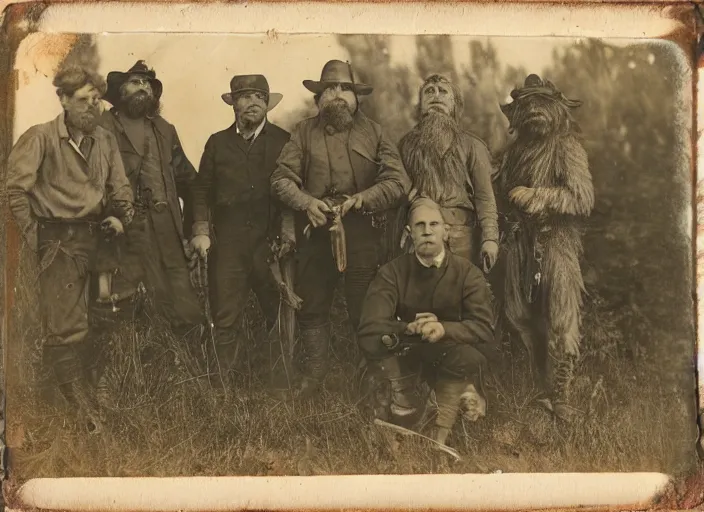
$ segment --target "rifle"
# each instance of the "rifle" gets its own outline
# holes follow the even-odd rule
[[[198,286],[200,289],[203,296],[204,310],[211,344],[214,352],[216,347],[216,342],[214,322],[212,316],[210,301],[208,278],[208,264],[207,255],[204,257],[198,257],[197,264],[197,272]],[[210,372],[207,354],[207,350],[204,350],[204,355],[206,362],[208,375]]]

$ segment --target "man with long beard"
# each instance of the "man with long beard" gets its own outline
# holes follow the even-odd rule
[[[53,82],[64,111],[53,120],[32,127],[20,137],[9,156],[7,171],[7,187],[9,203],[16,222],[28,245],[39,257],[40,308],[44,329],[43,360],[52,370],[59,388],[74,413],[87,420],[86,426],[96,431],[100,426],[94,394],[90,390],[90,369],[95,365],[95,353],[89,339],[89,312],[86,298],[97,250],[101,227],[119,233],[130,223],[133,213],[133,197],[114,135],[97,125],[100,114],[100,98],[105,89],[105,79],[91,71],[80,67],[70,67],[59,71]]]
[[[390,209],[397,208],[401,199],[410,190],[410,183],[396,148],[385,135],[380,125],[366,117],[359,109],[358,96],[372,93],[372,86],[355,81],[350,64],[334,59],[324,65],[320,81],[304,80],[303,85],[314,94],[319,114],[300,123],[293,129],[290,142],[284,147],[271,180],[273,194],[295,213],[295,233],[286,235],[297,243],[297,267],[295,291],[304,302],[298,316],[301,346],[305,354],[303,388],[305,396],[316,392],[328,371],[328,345],[331,337],[330,316],[335,286],[343,270],[345,278],[345,295],[349,317],[355,332],[358,325],[365,293],[383,258],[380,250],[381,232],[376,221]],[[344,228],[346,247],[337,245],[334,254],[330,241],[340,242],[340,222]],[[332,216],[332,226],[327,223]]]
[[[419,102],[418,107],[419,123],[400,140],[399,149],[405,167],[412,181],[412,189],[409,200],[417,196],[428,197],[440,205],[449,234],[448,244],[451,252],[468,259],[488,273],[497,260],[499,239],[497,210],[492,184],[493,169],[489,150],[479,138],[462,128],[459,123],[463,112],[463,101],[461,92],[456,85],[443,76],[435,74],[427,78],[419,89]],[[406,216],[400,215],[399,220],[404,221]]]
[[[183,201],[185,212],[192,208],[190,187],[197,173],[183,151],[176,129],[160,115],[162,84],[143,61],[139,61],[127,72],[114,71],[108,74],[105,99],[114,106],[102,116],[101,124],[115,135],[136,201],[136,214],[133,224],[126,234],[126,243],[116,264],[116,273],[111,277],[110,299],[119,301],[132,297],[142,283],[155,304],[157,311],[165,317],[174,329],[182,332],[201,322],[203,317],[196,292],[191,283],[189,269],[193,254],[186,242],[188,233],[184,232],[183,212],[179,200]]]

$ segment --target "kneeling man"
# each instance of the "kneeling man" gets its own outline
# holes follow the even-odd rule
[[[434,388],[438,407],[434,436],[435,440],[444,444],[454,424],[461,404],[472,420],[484,414],[485,400],[477,391],[483,389],[482,382],[488,363],[497,353],[492,327],[493,317],[489,291],[482,272],[467,259],[453,254],[446,247],[448,232],[438,205],[430,199],[422,198],[411,203],[407,227],[413,242],[415,253],[402,255],[381,268],[369,288],[363,308],[359,330],[360,346],[371,366],[376,368],[391,385],[391,421],[404,424],[404,419],[416,417],[420,405],[416,389],[417,375],[414,370],[420,367],[429,384]]]

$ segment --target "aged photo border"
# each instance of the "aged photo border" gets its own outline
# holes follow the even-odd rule
[[[5,12],[0,58],[0,81],[0,111],[8,113],[2,120],[0,157],[4,162],[7,152],[7,133],[12,141],[12,74],[4,71],[11,70],[15,50],[24,36],[35,31],[72,32],[158,31],[195,32],[254,32],[271,34],[297,32],[373,32],[378,31],[379,9],[394,9],[394,23],[387,23],[383,33],[453,33],[487,35],[578,36],[654,38],[675,42],[692,56],[692,66],[699,68],[699,77],[692,75],[693,106],[691,167],[693,184],[704,178],[695,172],[695,161],[702,166],[695,142],[704,144],[695,120],[703,112],[696,96],[697,82],[702,80],[704,61],[695,62],[697,10],[691,5],[629,2],[610,5],[546,4],[435,3],[431,4],[347,3],[257,3],[230,5],[216,4],[148,5],[155,24],[133,14],[146,7],[137,3],[118,2],[71,5],[69,1],[38,4],[29,3]],[[368,507],[373,498],[389,487],[403,490],[376,507],[391,508],[455,508],[488,505],[475,500],[483,494],[472,490],[471,480],[490,490],[503,488],[509,475],[482,475],[478,481],[474,475],[449,475],[445,476],[353,477],[294,477],[218,479],[190,479],[187,485],[174,479],[122,479],[122,489],[109,479],[90,480],[93,495],[84,494],[79,501],[68,499],[76,488],[86,488],[86,481],[38,480],[29,483],[19,497],[6,481],[10,507],[23,509],[30,507],[96,510],[105,506],[109,498],[131,495],[137,499],[115,504],[122,509],[147,510],[166,508],[223,510],[228,508],[303,509],[344,507]],[[528,508],[623,505],[635,508],[649,508],[656,505],[668,508],[691,508],[702,502],[698,495],[704,487],[704,476],[694,476],[690,482],[668,482],[662,475],[624,474],[623,487],[658,490],[635,500],[608,494],[604,489],[616,487],[613,475],[516,475],[513,493],[499,505],[493,502],[491,508]],[[6,233],[5,276],[16,264],[17,232]],[[545,486],[545,477],[556,487],[573,493],[574,502],[565,496],[552,500],[537,495]],[[282,503],[281,499],[258,500],[241,494],[243,488],[262,497],[312,496],[308,501]],[[344,10],[354,12],[342,28],[331,27],[330,22]],[[11,282],[5,278],[3,309],[12,309]],[[315,490],[334,487],[338,498],[331,500]],[[348,495],[365,493],[365,501],[351,502]],[[699,260],[697,294],[704,289]],[[491,23],[464,22],[490,15]],[[155,496],[173,496],[173,502],[157,502]],[[223,16],[222,10],[236,10],[240,16]],[[8,331],[7,316],[3,317],[3,339]],[[413,496],[406,491],[416,488],[426,491]],[[98,493],[112,486],[112,496]],[[305,15],[314,9],[314,20]],[[699,202],[704,192],[697,189]]]

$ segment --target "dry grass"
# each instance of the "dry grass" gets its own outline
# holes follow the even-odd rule
[[[224,404],[211,393],[198,361],[199,344],[175,337],[156,321],[134,328],[128,321],[107,337],[106,346],[111,358],[102,395],[107,409],[106,432],[93,436],[75,430],[59,412],[42,405],[36,298],[31,280],[24,278],[28,286],[17,287],[14,336],[9,355],[8,380],[8,444],[11,448],[11,475],[20,481],[28,477],[77,476],[275,475],[317,474],[426,473],[436,471],[430,449],[414,438],[401,438],[368,422],[355,407],[359,397],[354,378],[357,349],[352,344],[341,304],[335,306],[335,337],[331,340],[335,362],[323,398],[314,404],[282,399],[268,392],[269,348],[262,335],[256,306],[249,307],[245,326],[249,355],[236,381],[236,392]],[[666,368],[646,356],[626,357],[619,325],[624,319],[597,295],[587,301],[584,354],[573,390],[573,403],[582,412],[572,426],[561,425],[531,404],[534,391],[522,350],[508,338],[504,340],[505,359],[489,381],[489,415],[475,424],[458,422],[450,442],[464,457],[445,471],[464,472],[626,471],[647,470],[679,473],[691,467],[692,440],[681,389]],[[668,343],[670,333],[650,332],[662,344]]]

